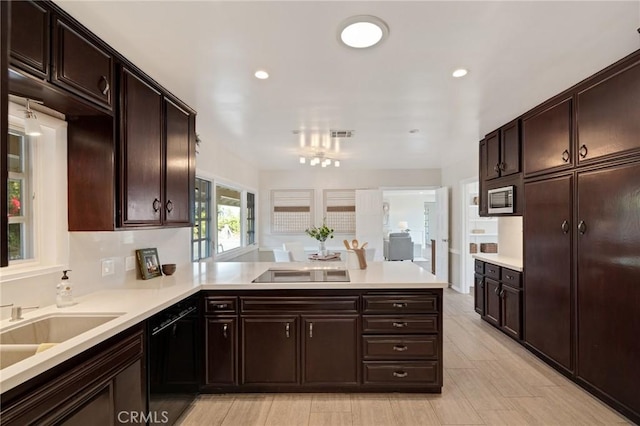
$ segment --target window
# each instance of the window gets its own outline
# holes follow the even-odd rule
[[[211,233],[210,229],[211,221],[211,182],[196,177],[195,188],[195,205],[194,224],[192,234],[192,260],[197,261],[211,257]]]
[[[8,202],[8,226],[1,232],[7,232],[9,251],[9,266],[3,269],[0,280],[2,282],[59,271],[68,267],[69,245],[67,194],[67,123],[54,111],[39,111],[37,118],[43,133],[39,136],[26,136],[24,132],[24,106],[10,100],[8,117],[7,164],[8,173],[7,190],[7,199],[1,202]]]
[[[255,194],[247,192],[247,215],[246,219],[247,223],[247,229],[246,233],[247,237],[246,242],[246,246],[255,244],[255,198]]]
[[[221,185],[216,185],[217,231],[218,229],[217,242],[217,253],[222,253],[242,246],[241,231],[241,192],[237,190]]]
[[[11,128],[8,135],[8,217],[8,245],[9,261],[17,261],[33,258],[33,228],[31,195],[32,182],[31,161],[28,138],[21,130]]]

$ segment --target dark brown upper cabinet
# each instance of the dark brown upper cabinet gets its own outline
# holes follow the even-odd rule
[[[626,155],[640,152],[640,122],[638,114],[640,110],[640,61],[636,61],[630,65],[614,68],[608,76],[599,81],[592,83],[578,92],[577,99],[577,158],[578,164],[588,163],[592,161],[603,160],[616,156]]]
[[[165,157],[165,178],[164,223],[175,225],[181,224],[189,226],[191,222],[191,208],[190,197],[194,190],[195,172],[193,161],[195,155],[194,146],[191,142],[191,137],[194,133],[194,123],[191,114],[165,98],[164,102],[166,114],[165,127],[166,142]]]
[[[49,79],[49,66],[50,12],[34,1],[14,1],[11,5],[11,34],[10,61],[11,65],[43,79]]]
[[[522,140],[525,177],[573,167],[572,132],[572,99],[569,97],[535,110],[523,117],[523,133]]]
[[[123,67],[121,75],[121,131],[120,140],[121,166],[120,181],[121,197],[119,226],[124,227],[153,226],[191,226],[191,202],[195,177],[193,131],[194,124],[193,117],[189,112],[167,98],[157,89],[136,73]]]
[[[124,68],[121,75],[121,138],[120,143],[121,161],[121,210],[120,225],[124,227],[130,226],[161,225],[163,208],[162,183],[163,146],[162,139],[162,120],[163,98],[160,92],[135,74]]]
[[[520,172],[520,129],[519,120],[515,120],[501,128],[489,134],[485,138],[485,153],[481,153],[481,175],[483,179],[488,180],[511,175],[516,174]]]
[[[108,110],[112,109],[113,94],[114,57],[104,49],[98,46],[98,42],[94,40],[87,34],[61,18],[55,16],[54,20],[53,43],[53,72],[51,79],[53,83]]]

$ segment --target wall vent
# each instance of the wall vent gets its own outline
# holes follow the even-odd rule
[[[332,138],[352,138],[354,135],[354,131],[352,130],[330,130],[331,139]]]

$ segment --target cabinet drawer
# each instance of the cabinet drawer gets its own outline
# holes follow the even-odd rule
[[[485,263],[482,261],[476,259],[474,264],[475,266],[475,273],[480,274],[484,274],[485,270]]]
[[[510,269],[502,268],[501,271],[501,281],[505,284],[509,285],[516,288],[521,288],[521,273]]]
[[[406,316],[381,316],[363,315],[363,332],[368,333],[391,333],[396,334],[403,333],[437,333],[439,329],[438,319],[438,315]]]
[[[364,307],[363,312],[370,313],[376,312],[381,313],[415,313],[438,312],[438,296],[434,294],[427,294],[423,295],[400,295],[396,296],[392,295],[363,295]]]
[[[365,336],[363,339],[363,355],[365,359],[417,359],[421,358],[426,359],[433,358],[437,359],[439,355],[438,346],[438,335],[426,335],[424,336],[407,336],[403,337],[395,336]]]
[[[237,307],[237,303],[236,298],[230,297],[205,297],[205,313],[210,314],[219,314],[223,313],[227,314],[232,313],[236,313]]]
[[[333,312],[358,313],[358,296],[345,296],[343,297],[240,297],[242,312],[252,313],[265,312],[320,312],[325,313],[326,311]]]
[[[364,377],[363,382],[366,384],[398,384],[402,383],[421,384],[440,384],[439,361],[425,361],[412,363],[406,362],[364,362]]]
[[[485,266],[485,275],[496,280],[500,280],[500,268],[499,266],[488,263],[486,263]]]

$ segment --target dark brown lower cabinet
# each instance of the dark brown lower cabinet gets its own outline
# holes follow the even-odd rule
[[[484,284],[484,280],[483,276],[479,274],[475,274],[474,279],[474,307],[476,312],[483,316],[485,315],[485,301]]]
[[[237,367],[236,363],[237,355],[236,351],[237,343],[237,319],[234,317],[206,317],[205,343],[206,363],[205,369],[206,373],[205,383],[209,385],[233,385],[237,384]]]
[[[488,322],[495,326],[500,326],[501,305],[500,292],[500,283],[497,281],[490,278],[484,278],[485,300],[485,312],[484,319]]]
[[[136,326],[77,356],[2,394],[0,416],[4,425],[50,424],[110,426],[124,421],[125,417],[118,418],[119,413],[127,413],[126,420],[129,420],[128,413],[138,414],[146,412],[146,378],[144,356],[144,332],[142,327]]]
[[[241,333],[242,337],[241,354],[242,363],[241,384],[246,385],[272,385],[295,384],[299,383],[298,316],[275,317],[257,316],[242,316],[241,321]]]
[[[502,331],[516,339],[520,339],[521,335],[522,311],[522,290],[510,286],[502,283],[500,292],[501,304],[501,323],[500,327]]]
[[[358,315],[343,317],[309,316],[302,316],[303,331],[302,360],[303,375],[301,383],[310,384],[358,384]]]

